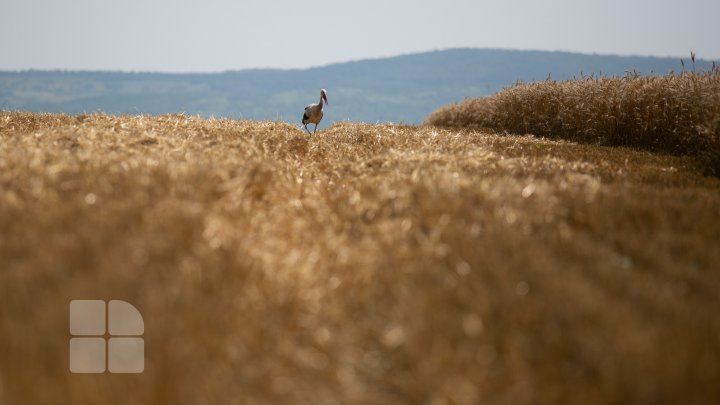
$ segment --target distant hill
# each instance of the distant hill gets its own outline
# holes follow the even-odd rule
[[[305,105],[318,100],[320,87],[328,90],[330,103],[323,126],[335,121],[420,123],[428,114],[440,106],[467,98],[491,94],[520,80],[528,82],[552,78],[561,80],[588,74],[622,75],[627,71],[637,71],[643,74],[665,74],[683,69],[678,58],[628,57],[557,52],[478,49],[453,49],[379,59],[357,61],[307,69],[284,70],[268,69],[247,70],[210,74],[188,74],[44,71],[0,72],[0,108],[7,110],[61,112],[73,114],[100,110],[111,114],[159,114],[177,112],[207,116],[279,120],[299,122]],[[711,69],[711,62],[696,61],[694,69]],[[691,62],[686,60],[685,69],[693,69]]]

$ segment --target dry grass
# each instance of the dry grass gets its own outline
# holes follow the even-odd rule
[[[720,403],[720,272],[720,181],[697,173],[691,159],[524,136],[506,137],[468,130],[339,124],[310,138],[289,124],[202,119],[178,115],[155,117],[68,116],[4,113],[0,115],[0,404],[166,403],[189,404],[339,404]],[[68,302],[77,299],[125,299],[139,308],[145,319],[146,368],[142,375],[74,375],[68,372]]]
[[[492,96],[470,100],[441,108],[427,117],[426,124],[446,127],[491,128],[496,131],[517,134],[531,133],[535,135],[603,145],[619,145],[678,154],[687,154],[697,157],[702,166],[709,174],[720,175],[720,133],[716,124],[712,133],[702,130],[710,123],[720,121],[720,68],[706,73],[686,73],[661,77],[643,77],[636,75],[621,77],[591,77],[563,82],[548,80],[528,85],[520,83]]]

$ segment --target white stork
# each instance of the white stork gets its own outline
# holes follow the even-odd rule
[[[313,133],[315,133],[317,126],[323,117],[323,101],[325,104],[329,104],[327,100],[327,93],[325,89],[322,89],[320,93],[320,99],[319,103],[315,104],[310,104],[305,108],[303,117],[302,122],[306,131],[310,134],[310,132],[306,126],[311,123],[315,124],[314,131]]]

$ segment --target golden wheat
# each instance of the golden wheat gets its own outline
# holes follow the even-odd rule
[[[449,127],[490,128],[496,131],[566,139],[594,144],[627,146],[672,153],[699,156],[705,170],[712,174],[720,175],[720,144],[716,128],[713,136],[702,128],[720,117],[720,70],[716,69],[710,72],[674,74],[662,77],[644,77],[634,74],[623,77],[590,77],[562,82],[551,80],[530,84],[518,84],[492,96],[470,100],[441,108],[426,118],[426,124]]]
[[[337,124],[311,138],[285,123],[201,119],[184,115],[124,117],[0,113],[0,404],[166,403],[181,404],[344,404],[719,403],[720,317],[720,249],[720,180],[699,175],[691,158],[585,145],[528,136],[506,137],[475,131],[387,125]],[[125,299],[140,309],[145,320],[145,373],[135,375],[68,373],[68,302],[73,299]]]

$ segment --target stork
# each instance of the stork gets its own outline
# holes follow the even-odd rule
[[[325,89],[322,89],[320,93],[320,99],[319,103],[315,104],[310,104],[305,108],[303,117],[302,122],[306,131],[310,134],[310,132],[306,126],[311,123],[315,124],[313,135],[317,129],[317,126],[323,117],[323,101],[325,104],[329,104],[327,100],[327,93]]]

